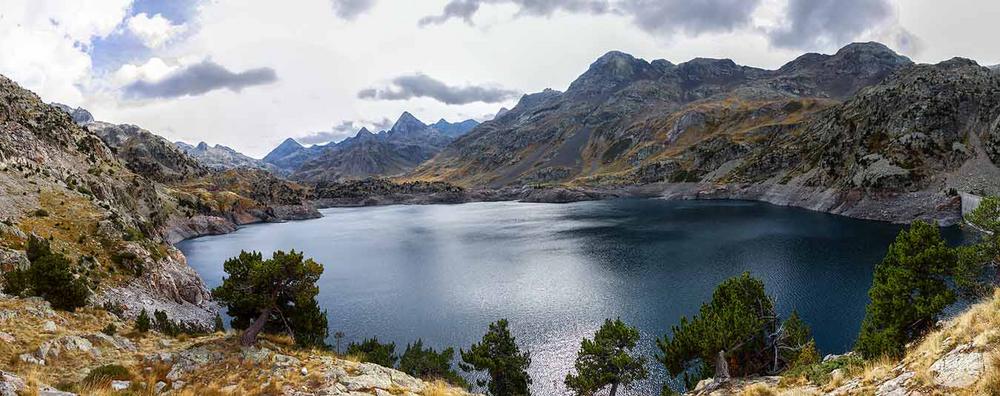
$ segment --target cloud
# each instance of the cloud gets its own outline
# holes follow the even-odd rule
[[[210,91],[224,88],[237,92],[249,86],[268,84],[278,80],[275,71],[270,68],[257,68],[235,73],[209,60],[206,60],[172,72],[157,81],[138,80],[129,84],[124,87],[125,96],[135,98],[171,98],[189,95],[193,96],[203,94]]]
[[[772,45],[780,48],[813,50],[818,49],[836,48],[855,40],[866,33],[871,32],[878,38],[893,40],[889,44],[911,50],[919,48],[919,42],[915,36],[898,26],[896,11],[888,0],[790,0],[781,27],[769,32],[769,38]]]
[[[296,139],[299,142],[306,145],[317,144],[321,144],[329,142],[339,141],[355,135],[363,127],[368,127],[373,133],[391,128],[393,121],[388,118],[384,118],[379,121],[364,121],[360,122],[350,121],[343,121],[339,124],[326,131],[318,131]]]
[[[73,0],[36,1],[32,0],[4,0],[0,16],[0,55],[0,73],[42,96],[48,101],[55,101],[78,104],[85,99],[81,88],[90,84],[94,77],[88,49],[96,39],[112,34],[127,14],[131,0],[112,0],[96,2],[84,2]]]
[[[151,17],[145,13],[140,13],[133,16],[127,20],[126,25],[129,31],[138,38],[139,38],[146,47],[155,49],[162,46],[175,36],[185,31],[186,27],[183,25],[175,25],[161,14],[156,14]]]
[[[375,0],[331,0],[334,10],[338,17],[349,20],[351,20],[363,13],[371,9],[375,4]]]
[[[360,91],[357,96],[362,99],[391,100],[404,100],[421,97],[427,97],[451,105],[462,105],[476,102],[491,103],[502,102],[517,97],[519,92],[502,88],[485,86],[450,86],[445,83],[423,74],[416,74],[397,77],[392,80],[392,86],[385,88],[369,88]]]
[[[625,0],[618,5],[623,13],[630,16],[638,27],[647,32],[671,34],[681,32],[693,35],[714,32],[728,32],[749,25],[752,19],[752,14],[760,4],[760,0],[699,0],[695,1],[683,0]]]
[[[453,18],[461,19],[472,25],[472,18],[483,4],[497,4],[510,3],[514,4],[519,8],[518,15],[545,16],[550,16],[557,11],[564,11],[574,13],[604,14],[611,10],[611,3],[607,0],[451,0],[445,7],[441,14],[429,16],[420,19],[418,23],[421,26],[444,23]]]

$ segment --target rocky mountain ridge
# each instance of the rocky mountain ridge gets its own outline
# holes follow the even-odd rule
[[[472,119],[452,124],[443,119],[432,125],[425,124],[408,112],[404,112],[390,130],[374,133],[363,127],[355,136],[327,144],[304,147],[289,137],[262,160],[288,174],[291,179],[308,182],[351,180],[398,175],[406,172],[432,157],[455,138],[466,133],[479,124]]]
[[[935,65],[918,65],[878,43],[855,43],[832,55],[806,54],[773,71],[741,66],[730,60],[700,58],[676,65],[662,59],[648,62],[614,50],[600,58],[564,92],[549,90],[524,96],[510,112],[486,122],[446,147],[441,153],[406,176],[404,180],[444,181],[472,188],[526,185],[581,186],[613,190],[636,185],[663,184],[661,196],[685,198],[728,198],[755,199],[872,219],[907,222],[917,218],[956,222],[960,208],[954,191],[996,194],[1000,189],[997,152],[999,110],[995,100],[1000,84],[995,74],[969,60],[956,59]]]
[[[225,170],[239,168],[262,169],[273,171],[277,171],[276,167],[266,163],[261,160],[250,157],[235,150],[229,147],[217,144],[213,146],[201,141],[197,145],[193,145],[178,141],[173,144],[186,154],[199,162],[203,165],[214,170]]]

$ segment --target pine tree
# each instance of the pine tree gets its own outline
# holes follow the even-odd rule
[[[481,371],[486,371],[490,380],[477,380],[477,385],[487,388],[490,394],[494,396],[523,396],[530,395],[529,387],[532,382],[527,370],[531,363],[530,352],[521,352],[508,328],[508,323],[505,318],[489,325],[489,330],[483,337],[480,343],[472,345],[468,351],[459,350],[463,361],[459,366],[466,372]]]
[[[263,260],[262,254],[245,252],[224,262],[224,269],[229,276],[212,293],[215,298],[227,307],[227,314],[232,317],[231,327],[245,330],[240,340],[242,345],[253,345],[260,331],[275,332],[285,332],[291,335],[300,346],[325,346],[324,340],[327,334],[326,312],[320,310],[315,298],[319,291],[316,283],[323,271],[323,267],[311,259],[304,259],[303,255],[294,251],[287,253],[279,251],[273,254],[271,259]]]
[[[870,299],[855,348],[865,358],[902,355],[906,343],[925,333],[934,324],[944,308],[956,300],[955,294],[948,286],[948,277],[954,271],[957,261],[957,255],[944,241],[936,224],[917,221],[907,230],[902,231],[891,245],[885,257],[876,267],[872,286],[869,292]]]
[[[606,387],[610,386],[610,396],[615,396],[619,386],[627,387],[635,381],[645,379],[648,374],[645,368],[645,358],[631,355],[631,351],[635,348],[639,340],[639,333],[636,328],[628,326],[619,319],[614,321],[607,319],[604,324],[595,334],[593,339],[583,339],[575,362],[576,374],[567,374],[565,381],[566,386],[578,395],[591,395]]]
[[[454,348],[447,348],[439,352],[430,347],[424,348],[422,340],[419,339],[412,344],[408,344],[399,361],[399,369],[408,374],[419,378],[432,380],[435,379],[442,379],[452,384],[468,388],[469,384],[459,375],[452,368],[451,363],[454,357]]]
[[[142,309],[136,320],[136,330],[140,332],[140,333],[144,333],[148,332],[151,327],[151,321],[149,316],[146,310]]]

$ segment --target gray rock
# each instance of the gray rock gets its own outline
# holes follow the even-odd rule
[[[0,331],[0,341],[2,341],[6,343],[12,343],[16,342],[16,338],[12,335],[6,332]]]
[[[18,356],[20,360],[25,363],[44,366],[46,363],[44,359],[37,358],[35,355],[24,353]]]
[[[46,321],[45,321],[42,327],[42,331],[48,333],[53,333],[57,331],[57,328],[54,322],[50,320]]]
[[[50,386],[41,386],[38,393],[39,396],[76,396],[76,394],[69,392],[62,391]]]
[[[883,396],[905,396],[910,395],[910,391],[906,387],[907,383],[916,375],[910,371],[906,371],[894,378],[880,385],[876,390],[876,395]]]
[[[127,381],[113,380],[110,385],[112,390],[118,391],[122,391],[131,387],[131,382]]]
[[[18,396],[26,387],[26,382],[22,379],[12,373],[0,371],[0,396]]]
[[[157,393],[161,393],[165,389],[167,385],[166,383],[162,381],[158,381],[154,386],[155,392]]]
[[[983,353],[970,351],[972,346],[966,345],[957,348],[944,356],[933,364],[930,369],[935,375],[935,383],[940,386],[948,388],[962,388],[970,386],[976,382],[985,369]]]

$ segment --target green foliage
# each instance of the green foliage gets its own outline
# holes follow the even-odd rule
[[[418,339],[414,344],[408,344],[399,361],[399,369],[404,372],[415,377],[429,380],[438,379],[443,379],[450,383],[467,388],[469,387],[468,382],[452,369],[451,363],[454,356],[454,349],[449,347],[439,352],[430,347],[424,348],[422,340]]]
[[[395,353],[395,342],[385,343],[380,343],[377,337],[365,340],[361,343],[349,343],[347,350],[347,355],[353,355],[365,362],[375,363],[387,367],[394,367],[398,357]]]
[[[217,314],[215,317],[214,322],[213,331],[218,333],[219,332],[225,332],[225,328],[223,319],[222,319],[221,315]]]
[[[293,250],[289,253],[275,252],[270,259],[264,261],[261,254],[244,252],[224,262],[224,269],[229,276],[212,293],[215,298],[227,307],[227,314],[233,318],[231,327],[246,330],[241,340],[245,344],[253,343],[259,331],[274,332],[288,332],[300,346],[325,346],[324,341],[327,335],[327,321],[326,312],[320,310],[315,298],[319,291],[316,283],[323,271],[323,267],[311,259],[304,259],[303,255]]]
[[[965,220],[991,233],[995,236],[1000,235],[1000,197],[984,197],[977,208],[965,216]]]
[[[565,381],[567,388],[573,391],[578,395],[591,395],[610,385],[610,395],[614,396],[619,386],[627,387],[635,381],[645,379],[648,375],[645,366],[645,358],[631,355],[630,352],[635,348],[640,337],[638,330],[627,325],[619,319],[612,322],[609,318],[595,334],[593,339],[583,339],[575,364],[577,375],[567,374]]]
[[[34,216],[39,217],[48,217],[49,215],[48,211],[47,211],[44,209],[39,208],[33,212]]]
[[[144,333],[148,332],[151,328],[151,321],[149,316],[146,310],[142,309],[136,320],[136,330],[140,332],[140,333]]]
[[[115,335],[117,331],[117,328],[114,323],[109,323],[103,330],[102,328],[102,333],[111,336]]]
[[[661,353],[656,357],[672,376],[689,375],[686,382],[690,385],[705,377],[715,376],[714,364],[720,351],[725,351],[731,376],[742,376],[764,372],[774,359],[768,355],[768,335],[775,332],[777,322],[772,300],[766,295],[763,282],[745,273],[740,276],[728,279],[717,287],[710,302],[701,306],[699,313],[690,320],[682,318],[680,324],[672,328],[672,337],[666,336],[656,341]],[[697,372],[688,372],[693,364]]]
[[[942,310],[956,300],[955,293],[949,289],[948,277],[955,269],[958,260],[956,252],[947,246],[937,225],[917,221],[907,230],[902,231],[890,247],[884,259],[875,268],[873,284],[869,292],[870,299],[855,348],[864,357],[869,359],[884,356],[898,357],[902,355],[906,343],[925,333],[936,321]]]
[[[459,365],[465,372],[482,371],[487,371],[489,379],[476,381],[478,386],[487,388],[490,394],[496,396],[521,396],[530,394],[529,387],[532,381],[526,370],[530,367],[531,360],[529,351],[521,352],[508,328],[508,323],[506,319],[502,319],[489,325],[489,330],[483,337],[480,343],[472,345],[468,351],[460,350],[460,354],[463,362]]]
[[[6,283],[4,287],[4,292],[9,294],[23,296],[38,296],[50,302],[54,308],[73,312],[77,308],[84,306],[89,298],[90,292],[83,280],[75,278],[71,270],[70,262],[64,255],[51,252],[48,241],[33,237],[28,241],[27,255],[31,263],[28,269],[10,271],[5,275]]]
[[[166,312],[158,310],[154,310],[153,321],[153,328],[161,333],[172,337],[176,337],[181,333],[180,328],[177,324],[170,320]]]
[[[965,296],[971,298],[981,297],[989,294],[993,288],[993,281],[996,275],[996,267],[1000,258],[1000,197],[985,197],[977,208],[965,216],[965,221],[986,232],[981,234],[981,239],[978,243],[957,248],[958,262],[955,272],[955,283],[961,293]]]
[[[784,361],[789,363],[790,367],[799,364],[809,364],[813,363],[811,355],[815,355],[818,359],[818,353],[809,328],[801,319],[796,310],[791,313],[782,326],[782,341],[779,353]]]
[[[114,380],[128,381],[132,379],[132,373],[126,368],[117,364],[111,364],[97,367],[91,370],[85,378],[84,377],[83,383],[88,385],[109,383]]]

